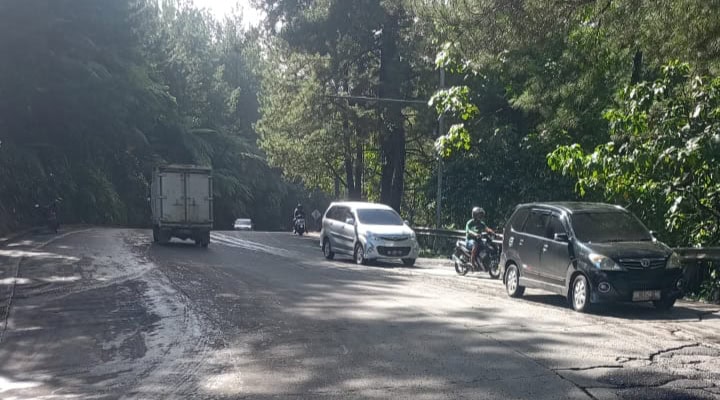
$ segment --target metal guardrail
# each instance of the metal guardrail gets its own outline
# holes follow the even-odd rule
[[[679,247],[673,249],[680,256],[688,286],[689,291],[696,293],[700,290],[701,286],[710,276],[710,272],[713,268],[717,268],[720,263],[720,247],[691,248],[689,247]],[[465,232],[460,230],[451,230],[420,227],[414,228],[421,247],[427,251],[439,256],[447,255],[448,258],[452,253],[457,240],[463,240],[465,237]]]
[[[464,230],[454,230],[438,229],[422,227],[415,227],[413,229],[417,235],[420,246],[426,250],[430,250],[435,253],[443,254],[447,253],[448,258],[455,248],[455,245],[458,240],[465,240],[466,235]],[[497,238],[492,241],[498,244],[502,244],[502,234],[498,234]]]
[[[678,253],[678,254],[683,261],[720,261],[720,247],[693,248],[681,247],[679,248],[674,248],[673,250]]]
[[[413,229],[418,236],[434,236],[450,238],[456,239],[460,239],[465,238],[465,232],[461,230],[452,230],[438,229],[422,227],[415,227]]]
[[[702,248],[684,247],[673,248],[684,262],[701,261],[720,261],[720,247],[706,247]],[[462,230],[455,230],[439,229],[423,227],[415,227],[413,229],[418,237],[425,238],[427,242],[437,242],[441,240],[450,242],[454,247],[454,242],[465,238],[465,232]]]

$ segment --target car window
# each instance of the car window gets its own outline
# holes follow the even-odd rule
[[[358,209],[357,212],[359,221],[364,224],[373,225],[403,225],[404,223],[400,216],[393,210],[381,209]]]
[[[622,211],[616,212],[593,212],[574,214],[571,218],[571,223],[577,239],[582,242],[619,242],[642,241],[649,241],[653,240],[652,236],[644,225],[631,213]]]
[[[354,220],[355,218],[350,210],[346,208],[343,213],[343,214],[341,221],[346,223],[347,219],[352,219]]]
[[[554,234],[563,234],[567,233],[561,221],[560,216],[554,214],[550,216],[550,220],[547,226],[546,233],[546,237],[549,239],[554,239]]]
[[[523,208],[516,211],[511,220],[510,223],[511,228],[516,231],[521,231],[524,224],[529,214],[529,208]]]
[[[529,234],[539,236],[545,236],[547,223],[550,216],[548,212],[536,210],[533,210],[530,214],[525,224],[523,231]]]
[[[335,215],[337,211],[337,207],[335,206],[331,206],[326,213],[325,218],[328,219],[332,220],[336,219],[335,216]]]
[[[340,206],[335,208],[332,219],[339,221],[344,223],[350,213],[350,210],[346,207],[345,207]]]

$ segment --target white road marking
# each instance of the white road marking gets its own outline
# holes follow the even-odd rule
[[[294,254],[284,249],[275,247],[243,239],[220,233],[215,232],[211,234],[211,239],[219,244],[231,247],[240,248],[252,251],[265,253],[278,256],[290,257],[294,257]]]

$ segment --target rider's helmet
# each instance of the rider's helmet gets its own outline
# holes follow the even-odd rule
[[[296,208],[300,209],[304,208],[303,207],[302,203],[298,203]]]
[[[483,208],[479,207],[474,207],[472,210],[472,218],[475,219],[479,219],[484,217],[485,215],[485,211]]]

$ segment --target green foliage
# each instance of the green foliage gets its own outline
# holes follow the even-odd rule
[[[56,196],[62,196],[60,215],[63,222],[111,223],[141,226],[149,224],[148,181],[152,169],[160,163],[195,163],[213,166],[216,176],[215,214],[218,227],[230,227],[235,217],[252,216],[260,229],[284,228],[291,209],[283,210],[280,206],[308,197],[301,189],[282,180],[280,174],[268,165],[256,144],[257,137],[252,126],[257,118],[259,81],[256,70],[260,56],[256,33],[238,31],[239,21],[236,16],[220,22],[183,0],[164,0],[161,5],[151,0],[57,0],[32,0],[0,3],[0,142],[0,229],[9,229],[14,224],[38,223],[34,203],[46,203]]]
[[[577,187],[581,194],[588,190],[601,190],[606,198],[632,206],[645,220],[653,221],[657,215],[664,216],[665,228],[677,245],[706,245],[720,241],[720,182],[720,167],[720,79],[692,75],[688,64],[673,62],[663,68],[662,76],[654,82],[644,82],[627,87],[619,93],[617,106],[604,113],[610,124],[612,140],[587,153],[577,145],[560,147],[548,156],[548,162],[553,169],[578,179]]]
[[[404,193],[406,189],[418,196],[425,183],[417,180],[418,176],[429,177],[428,153],[434,121],[419,115],[427,110],[418,111],[396,102],[362,100],[357,97],[372,98],[414,99],[429,97],[427,73],[429,65],[426,59],[423,36],[426,24],[416,24],[403,1],[381,1],[377,0],[306,2],[282,0],[257,2],[268,14],[270,52],[264,69],[260,105],[261,117],[256,126],[260,136],[260,146],[267,154],[271,164],[282,169],[285,175],[340,197],[383,201],[397,208],[410,203]],[[418,174],[407,174],[409,166]],[[278,20],[283,22],[281,29],[276,29]]]
[[[448,166],[447,222],[458,220],[456,208],[464,209],[473,204],[491,204],[490,212],[506,210],[510,205],[495,207],[510,197],[513,203],[537,200],[570,200],[579,196],[588,200],[608,200],[632,207],[652,229],[664,228],[660,238],[672,244],[717,245],[717,181],[714,107],[720,48],[716,35],[720,30],[720,3],[716,0],[562,1],[540,0],[454,0],[419,3],[418,12],[435,23],[436,65],[448,72],[451,86],[471,90],[448,108],[449,125],[463,123],[438,140],[438,151]],[[458,111],[473,103],[479,111],[466,121]],[[486,177],[502,176],[505,184],[494,188]],[[662,66],[674,58],[690,62],[694,70],[681,63]],[[455,171],[483,179],[458,178],[452,175]],[[439,95],[445,98],[452,88]],[[470,200],[467,193],[478,193]],[[429,181],[428,191],[435,190]]]
[[[344,134],[342,124],[343,108],[335,104],[331,98],[324,97],[327,92],[323,89],[320,77],[328,67],[329,60],[325,57],[296,54],[292,54],[288,57],[275,56],[270,63],[285,65],[282,69],[268,67],[264,69],[264,73],[260,108],[262,117],[256,124],[260,145],[267,154],[269,162],[282,169],[288,178],[301,180],[311,187],[318,187],[330,193],[333,189],[335,176],[341,177],[342,164],[345,154],[342,138]]]
[[[477,106],[470,102],[469,97],[470,90],[468,86],[454,86],[450,88],[437,91],[432,97],[429,102],[429,106],[434,107],[438,114],[452,113],[456,115],[465,122],[478,114],[479,110]]]

